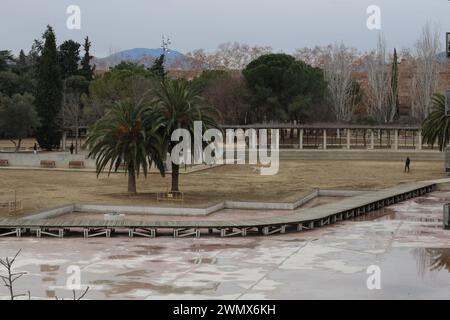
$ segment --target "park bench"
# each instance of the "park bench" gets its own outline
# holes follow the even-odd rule
[[[0,211],[6,210],[8,214],[9,213],[12,213],[20,211],[23,209],[23,205],[21,200],[18,200],[14,201],[0,202]]]
[[[157,201],[184,201],[184,193],[179,191],[168,191],[166,192],[158,192],[157,195]]]
[[[50,168],[55,168],[56,166],[56,162],[52,160],[42,160],[40,161],[40,165],[41,167]]]
[[[9,166],[9,161],[6,159],[0,159],[0,166]]]
[[[83,169],[85,167],[84,162],[85,161],[77,160],[72,160],[74,161],[69,161],[69,168],[74,168]]]
[[[126,171],[127,169],[127,164],[125,163],[121,163],[118,168],[118,170],[122,171]]]

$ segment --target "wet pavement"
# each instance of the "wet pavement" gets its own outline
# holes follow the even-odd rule
[[[442,204],[450,201],[450,192],[435,192],[430,195],[401,203],[373,213],[353,221],[347,221],[312,231],[266,237],[178,239],[166,237],[150,239],[119,237],[107,239],[103,238],[84,239],[80,238],[65,239],[7,238],[0,239],[0,257],[14,255],[17,250],[22,249],[15,266],[15,271],[27,271],[26,275],[17,281],[16,292],[31,291],[32,298],[70,298],[73,294],[65,285],[73,279],[70,272],[79,267],[81,271],[81,284],[90,286],[86,299],[326,299],[330,298],[341,299],[450,299],[450,231],[442,229]],[[369,290],[367,286],[368,268],[374,265],[380,269],[380,289]],[[4,287],[0,291],[0,298],[8,298]]]

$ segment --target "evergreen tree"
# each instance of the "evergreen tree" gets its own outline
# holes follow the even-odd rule
[[[15,70],[16,68],[16,73],[21,74],[22,74],[26,73],[29,69],[28,60],[27,62],[27,57],[24,52],[25,51],[21,50],[18,58],[16,61]]]
[[[27,92],[33,95],[35,94],[36,86],[36,77],[37,73],[35,72],[36,66],[34,65],[36,61],[30,54],[26,55],[22,49],[18,55],[20,56],[16,59],[16,63],[14,67],[14,71],[20,78],[20,85],[17,89],[17,93],[23,93]]]
[[[0,53],[0,71],[5,71],[9,69],[9,64],[14,61],[14,59],[11,53],[11,51],[7,50],[1,50]]]
[[[150,70],[154,75],[162,80],[164,80],[167,74],[164,67],[165,58],[165,54],[161,54],[159,58],[156,59],[150,69]]]
[[[78,68],[80,60],[80,44],[71,40],[66,40],[59,48],[59,60],[62,78],[65,79],[78,73]]]
[[[48,26],[46,31],[43,36],[45,42],[43,47],[41,56],[38,61],[38,74],[36,94],[36,100],[35,104],[41,123],[40,127],[36,130],[36,137],[41,148],[49,150],[59,146],[61,134],[60,126],[57,119],[61,110],[62,96],[62,85],[55,35],[52,27]]]
[[[396,110],[395,113],[395,118],[396,120],[399,116],[399,106],[398,85],[398,80],[399,76],[398,65],[398,58],[397,53],[395,48],[394,47],[394,52],[392,65],[391,76],[391,104],[392,108]]]
[[[42,52],[43,48],[43,44],[42,40],[39,40],[35,39],[32,45],[31,49],[28,54],[28,58],[31,70],[32,75],[35,80],[38,76],[39,70],[39,62]]]
[[[83,47],[84,49],[84,55],[81,61],[81,75],[83,75],[88,81],[92,81],[94,77],[94,75],[95,65],[91,67],[91,61],[93,57],[90,54],[91,42],[90,42],[88,37],[86,37],[85,40]]]
[[[20,149],[22,140],[30,136],[39,124],[39,120],[33,104],[34,98],[31,94],[26,93],[24,94],[15,94],[11,97],[0,97],[0,134],[9,139],[13,142],[16,148],[17,153]]]

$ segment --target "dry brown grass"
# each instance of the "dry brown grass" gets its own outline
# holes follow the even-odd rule
[[[184,205],[193,205],[198,206],[225,199],[248,200],[270,200],[275,201],[292,200],[302,194],[316,188],[371,189],[376,189],[408,182],[444,177],[441,162],[413,162],[411,174],[403,173],[403,162],[355,161],[281,161],[279,173],[274,176],[261,176],[249,165],[224,166],[180,176],[181,188],[186,198]],[[12,190],[17,190],[18,198],[23,200],[25,211],[47,208],[73,202],[125,204],[146,204],[157,203],[155,192],[166,191],[170,184],[170,176],[163,178],[156,174],[150,174],[146,180],[142,176],[138,181],[138,195],[131,197],[125,193],[127,180],[124,174],[101,175],[98,179],[94,173],[33,170],[15,170],[5,169],[0,171],[0,201],[12,197]],[[159,202],[163,204],[177,205],[181,203]]]
[[[33,150],[34,144],[37,143],[37,140],[33,138],[27,138],[22,140],[21,145],[22,151],[25,150]],[[5,139],[0,139],[0,149],[8,150],[10,151],[14,151],[14,145],[12,141]],[[66,145],[68,148],[72,142],[75,143],[73,139],[69,138],[67,138]],[[81,144],[83,144],[85,140],[81,138]]]

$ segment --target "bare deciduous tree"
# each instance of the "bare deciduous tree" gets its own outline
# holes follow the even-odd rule
[[[14,300],[19,297],[24,297],[24,296],[28,297],[28,300],[31,300],[31,295],[30,291],[24,294],[16,294],[14,291],[14,284],[18,279],[27,274],[26,272],[14,272],[13,267],[16,260],[21,251],[21,248],[14,256],[13,258],[6,257],[5,259],[0,259],[0,264],[6,271],[6,275],[0,275],[5,287],[8,289],[10,300]],[[87,294],[90,288],[88,285],[83,292],[78,298],[76,295],[76,291],[72,289],[73,300],[82,300]],[[57,297],[54,297],[58,300],[64,300]]]
[[[233,42],[229,43],[220,44],[214,55],[215,57],[215,62],[216,66],[222,67],[229,70],[241,70],[245,68],[250,62],[256,59],[262,55],[270,53],[273,51],[271,47],[265,46],[254,46],[252,47],[247,44],[243,44],[237,42]]]
[[[67,129],[71,129],[75,136],[75,153],[78,153],[79,140],[79,130],[83,123],[83,114],[81,106],[80,96],[76,94],[68,94],[65,99],[62,112],[63,114],[62,118],[63,124],[63,128]]]
[[[72,290],[72,300],[76,301],[81,300],[86,296],[90,288],[91,287],[87,286],[84,292],[78,297],[76,295],[76,290]],[[64,298],[60,298],[57,296],[55,296],[55,300],[65,300]]]
[[[202,95],[206,100],[210,104],[217,108],[221,113],[225,124],[247,124],[247,121],[251,121],[250,108],[244,97],[247,93],[247,89],[245,80],[241,73],[231,72],[230,73],[218,80],[210,83],[205,89]]]
[[[337,44],[328,47],[328,51],[326,52],[323,66],[325,79],[328,84],[328,97],[334,109],[335,116],[338,121],[346,121],[350,120],[354,106],[355,100],[354,98],[352,73],[354,57],[354,52],[343,44],[338,45]]]
[[[440,48],[440,44],[439,40],[440,34],[439,29],[434,25],[434,29],[428,21],[422,29],[421,37],[417,42],[415,46],[415,50],[416,70],[412,80],[411,88],[412,106],[412,115],[416,120],[421,121],[427,117],[430,111],[432,96],[436,91],[438,78],[438,63],[437,58]]]
[[[187,64],[189,69],[194,70],[203,70],[209,67],[210,61],[210,54],[203,49],[197,49],[192,51],[185,54],[185,57],[181,57],[175,60],[172,64],[172,69],[183,69]]]
[[[367,91],[369,103],[369,113],[381,122],[388,123],[394,121],[396,114],[396,109],[389,103],[392,92],[390,84],[390,77],[386,57],[386,45],[383,36],[380,34],[378,38],[376,51],[371,54],[368,60],[368,86]]]
[[[332,48],[332,44],[324,47],[318,46],[311,48],[306,47],[298,49],[296,49],[293,55],[297,60],[300,60],[312,66],[317,67],[323,68],[327,57],[327,55]]]
[[[230,42],[219,45],[217,49],[213,52],[207,52],[202,49],[195,50],[186,54],[186,57],[188,57],[189,63],[192,69],[200,70],[205,69],[216,69],[239,70],[243,69],[252,61],[262,55],[270,53],[274,50],[268,46],[250,46],[247,44],[242,44],[238,42]],[[174,65],[179,66],[183,65],[183,61],[179,61]]]
[[[13,272],[13,266],[15,262],[18,255],[20,254],[21,250],[19,250],[13,258],[6,257],[5,259],[0,259],[0,265],[6,269],[7,274],[6,276],[0,275],[5,287],[9,290],[10,300],[14,300],[19,297],[26,296],[30,297],[30,291],[26,294],[16,294],[14,291],[14,283],[21,277],[27,273],[25,272]]]

